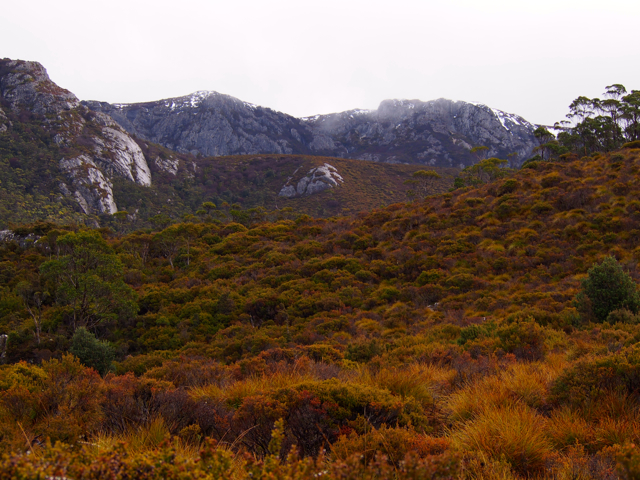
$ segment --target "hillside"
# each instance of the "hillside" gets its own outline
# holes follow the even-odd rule
[[[229,478],[444,478],[633,478],[638,469],[640,362],[636,343],[640,337],[637,234],[640,230],[640,145],[635,141],[619,151],[580,158],[569,152],[556,161],[528,162],[523,169],[487,183],[347,217],[282,219],[274,222],[245,217],[245,224],[211,217],[159,229],[119,235],[107,230],[62,229],[43,224],[21,229],[0,250],[0,279],[2,291],[0,332],[8,332],[7,360],[12,363],[0,368],[0,441],[6,450],[36,449],[38,456],[16,454],[0,463],[0,471],[13,474],[43,468],[49,474],[98,478],[109,472],[140,472],[176,479],[184,469],[195,475]],[[628,303],[615,303],[601,316],[598,297],[581,298],[582,280],[597,276],[591,266],[608,264],[632,287]],[[32,446],[45,437],[75,445],[90,439],[83,453]],[[103,377],[64,353],[69,350],[103,374],[116,371]],[[85,286],[81,296],[70,286],[72,281]],[[124,450],[116,444],[122,439],[132,447]],[[173,468],[157,463],[171,457]]]
[[[216,204],[217,215],[228,214],[230,209],[244,212],[258,208],[266,218],[276,218],[286,212],[290,216],[305,214],[320,217],[356,213],[409,199],[407,192],[413,187],[405,181],[411,181],[413,173],[424,168],[417,165],[393,165],[317,156],[285,155],[256,155],[198,158],[174,154],[151,144],[140,143],[146,157],[158,159],[150,167],[156,183],[153,189],[141,188],[129,182],[115,182],[114,197],[121,209],[147,219],[159,214],[178,220],[185,215],[197,215],[205,201]],[[342,180],[326,189],[311,190],[289,197],[279,195],[287,182],[297,185],[301,179],[310,175],[310,170],[326,164],[334,167]],[[441,176],[431,187],[430,194],[443,193],[451,187],[459,169],[430,168]],[[163,164],[162,156],[177,165],[175,174]],[[141,222],[133,222],[132,226],[141,226]],[[105,225],[110,225],[105,218]]]
[[[516,167],[529,158],[538,143],[534,135],[536,127],[521,117],[479,104],[441,99],[425,102],[417,100],[384,100],[377,110],[355,110],[300,119],[215,92],[201,91],[186,96],[142,103],[113,105],[90,100],[82,103],[89,108],[109,115],[131,134],[178,152],[216,156],[263,153],[320,155],[392,163],[405,163],[444,167],[466,167],[478,160],[468,151],[475,146],[487,146],[489,155],[510,158],[512,167]]]

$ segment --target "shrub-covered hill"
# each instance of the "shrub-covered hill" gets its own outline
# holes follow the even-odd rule
[[[159,146],[139,141],[147,158],[163,158],[177,163],[177,175],[159,169],[157,164],[151,168],[157,183],[150,189],[129,182],[119,181],[114,185],[114,197],[122,209],[147,222],[140,222],[129,216],[128,221],[132,227],[153,225],[147,220],[157,215],[168,216],[176,221],[187,215],[202,215],[203,203],[212,202],[218,208],[208,212],[217,218],[231,210],[245,211],[258,208],[265,219],[276,219],[280,210],[291,211],[292,215],[306,214],[316,217],[326,217],[352,214],[407,200],[412,187],[412,174],[426,168],[418,165],[387,164],[346,159],[314,156],[269,154],[219,157],[194,157],[167,151]],[[337,186],[313,193],[303,191],[291,197],[278,196],[286,184],[296,187],[302,178],[312,176],[311,170],[326,164],[332,166],[343,181],[336,180]],[[430,167],[427,169],[438,172],[439,176],[429,187],[429,194],[444,193],[451,187],[459,169]],[[104,217],[100,220],[103,225],[113,226],[113,219]]]
[[[15,455],[2,461],[0,471],[28,473],[44,467],[50,475],[97,477],[105,472],[146,471],[176,479],[184,469],[205,476],[208,467],[224,478],[311,478],[319,474],[339,478],[636,478],[640,462],[634,444],[640,443],[640,355],[636,346],[640,333],[636,291],[627,308],[595,316],[597,297],[576,303],[583,279],[597,276],[590,268],[605,261],[624,279],[638,280],[639,185],[640,147],[580,158],[566,154],[560,162],[530,162],[521,170],[494,182],[366,212],[358,216],[317,219],[306,216],[269,222],[248,218],[242,223],[216,220],[172,225],[163,230],[116,234],[108,230],[73,230],[42,224],[20,229],[18,239],[4,243],[0,252],[0,333],[8,332],[7,364],[0,369],[0,441],[6,450],[36,450],[37,456]],[[72,445],[64,452],[36,446],[47,437]],[[174,458],[177,469],[160,471],[161,458]],[[277,460],[294,450],[307,459]],[[72,450],[87,441],[82,453]],[[116,445],[124,439],[129,450]],[[25,238],[30,231],[41,239]]]

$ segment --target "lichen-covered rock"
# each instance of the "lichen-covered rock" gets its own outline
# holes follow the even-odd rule
[[[283,186],[279,193],[279,197],[280,196],[288,198],[292,198],[296,196],[297,194],[296,188],[292,185],[286,185],[284,186]]]
[[[8,119],[1,107],[0,110],[0,133],[7,131],[9,125],[11,127],[11,123]]]
[[[144,186],[151,186],[151,174],[143,153],[138,144],[115,122],[106,114],[96,112],[94,119],[103,126],[101,136],[94,136],[96,156],[95,160],[111,174],[117,175]]]
[[[178,173],[179,167],[179,163],[178,159],[171,157],[167,159],[163,159],[157,156],[154,161],[156,165],[160,170],[171,174],[175,177]]]

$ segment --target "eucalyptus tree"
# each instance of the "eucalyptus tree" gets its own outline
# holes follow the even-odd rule
[[[57,239],[57,245],[60,249],[60,255],[56,258],[43,263],[40,268],[40,272],[57,304],[62,307],[74,330],[79,327],[95,328],[106,322],[133,317],[137,313],[138,307],[135,300],[135,292],[123,280],[123,266],[118,256],[97,231],[80,231],[64,234]]]

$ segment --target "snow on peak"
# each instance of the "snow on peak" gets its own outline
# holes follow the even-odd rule
[[[182,107],[189,107],[194,108],[199,106],[203,100],[209,97],[214,96],[221,95],[214,91],[200,90],[185,96],[175,98],[171,98],[164,100],[164,105],[173,111],[177,108]]]
[[[465,102],[478,107],[486,111],[490,111],[500,122],[503,128],[508,131],[514,126],[520,126],[533,127],[533,125],[518,115],[509,113],[503,111],[498,109],[492,108],[482,103],[478,102],[470,101],[471,102]]]
[[[201,90],[193,93],[188,96],[191,107],[195,107],[199,105],[204,99],[210,96],[218,95],[217,92],[209,91],[205,90]]]
[[[354,109],[347,112],[352,119],[354,116],[363,115],[367,115],[371,113],[371,111],[366,109]]]
[[[494,108],[490,108],[490,109],[505,129],[509,131],[513,126],[522,126],[533,127],[533,125],[528,122],[521,117],[517,115],[505,112]]]

